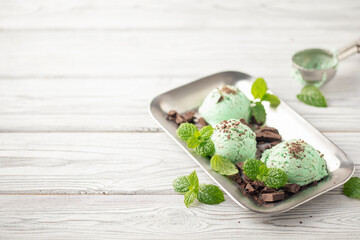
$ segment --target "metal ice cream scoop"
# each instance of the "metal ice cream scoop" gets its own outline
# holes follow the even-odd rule
[[[359,39],[341,48],[334,52],[330,50],[326,49],[306,49],[295,53],[292,57],[292,65],[295,70],[293,74],[294,78],[299,80],[303,83],[318,86],[320,86],[334,77],[336,73],[337,68],[339,61],[357,53],[360,53],[360,39]]]

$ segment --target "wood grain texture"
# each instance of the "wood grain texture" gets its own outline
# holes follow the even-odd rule
[[[360,230],[358,226],[360,206],[357,200],[351,199],[344,196],[321,196],[287,213],[272,216],[252,213],[239,207],[228,198],[221,204],[212,206],[201,204],[197,204],[189,208],[184,207],[183,196],[179,195],[169,196],[38,196],[15,196],[0,196],[0,230],[2,239],[128,239],[225,239],[237,237],[247,239],[264,238],[268,239],[278,238],[305,239],[356,239],[360,234]]]
[[[186,175],[196,169],[202,182],[213,183],[208,176],[164,133],[78,133],[74,134],[64,133],[2,133],[0,137],[0,194],[7,194],[103,194],[174,194],[172,187],[172,182],[176,176]],[[360,155],[359,145],[360,133],[326,133],[328,137],[342,148],[355,162],[359,167],[360,163],[358,156]],[[340,189],[334,190],[332,194],[340,194]]]
[[[1,114],[0,123],[0,130],[8,132],[45,132],[50,131],[55,132],[69,132],[74,131],[78,132],[145,131],[160,131],[159,127],[151,118],[148,111],[148,106],[152,98],[163,92],[194,80],[190,78],[174,78],[165,77],[161,78],[109,78],[99,79],[77,78],[65,79],[61,78],[47,79],[36,79],[32,78],[20,79],[0,79],[0,110]],[[327,85],[323,87],[323,91],[328,100],[329,108],[316,108],[305,105],[296,99],[296,95],[300,90],[300,85],[294,87],[294,82],[282,77],[266,77],[269,86],[278,96],[292,107],[321,131],[360,131],[360,100],[358,92],[360,88],[360,81],[346,73],[339,73],[340,80],[335,79]]]

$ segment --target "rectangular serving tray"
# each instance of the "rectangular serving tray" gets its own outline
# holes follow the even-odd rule
[[[177,125],[166,119],[167,114],[169,110],[175,110],[181,113],[198,108],[205,97],[212,89],[226,85],[233,85],[238,87],[246,95],[251,99],[251,86],[254,79],[250,76],[244,73],[232,71],[226,71],[202,78],[185,85],[166,92],[154,98],[150,104],[150,112],[152,116],[162,128],[226,193],[232,199],[239,205],[252,211],[264,213],[275,213],[284,212],[296,207],[324,193],[341,185],[349,179],[353,173],[355,168],[354,164],[350,158],[337,146],[291,108],[282,101],[280,105],[275,109],[265,106],[267,117],[266,125],[277,128],[282,136],[284,140],[295,139],[302,139],[309,143],[322,153],[327,163],[328,170],[330,174],[325,180],[298,193],[285,200],[264,206],[259,206],[252,200],[242,194],[238,188],[236,182],[212,170],[208,159],[197,155],[176,135]]]

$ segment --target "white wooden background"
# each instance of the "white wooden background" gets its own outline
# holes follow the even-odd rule
[[[209,74],[225,70],[237,70],[264,77],[273,91],[337,144],[355,161],[357,168],[355,175],[360,176],[360,56],[354,56],[341,63],[336,78],[322,88],[330,107],[322,109],[307,106],[297,101],[296,96],[301,87],[290,78],[290,57],[294,51],[308,47],[336,48],[360,36],[360,2],[356,0],[251,1],[139,0],[118,1],[112,0],[30,0],[24,1],[0,0],[0,239],[223,239],[227,238],[256,239],[280,238],[286,239],[360,239],[360,201],[344,197],[338,188],[287,213],[271,216],[252,213],[239,207],[226,196],[226,202],[216,206],[198,205],[187,209],[183,203],[183,197],[172,190],[171,182],[176,176],[188,174],[196,168],[201,182],[212,182],[185,153],[180,150],[149,116],[147,109],[150,100],[157,94]]]

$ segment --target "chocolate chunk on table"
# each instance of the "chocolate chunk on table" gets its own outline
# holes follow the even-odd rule
[[[268,202],[274,202],[278,201],[283,200],[285,196],[284,192],[274,192],[270,193],[265,193],[261,194],[261,195],[263,199],[263,201]]]

